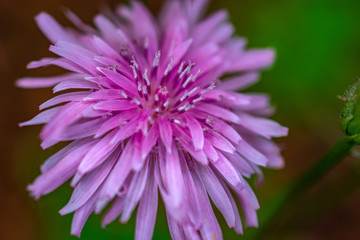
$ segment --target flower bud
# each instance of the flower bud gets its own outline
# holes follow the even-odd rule
[[[342,129],[346,135],[350,137],[358,144],[360,144],[360,85],[360,80],[350,87],[350,89],[346,91],[345,96],[340,98],[346,102],[346,103],[342,110],[341,115],[341,125]]]

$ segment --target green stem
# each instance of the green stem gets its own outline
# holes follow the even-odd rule
[[[255,237],[255,239],[262,239],[273,229],[274,229],[281,219],[282,214],[296,201],[299,196],[300,196],[316,183],[320,179],[325,175],[351,151],[355,144],[351,137],[343,137],[334,145],[324,157],[311,168],[307,171],[296,181],[292,184],[279,196],[278,195],[276,201],[271,208],[269,212],[260,219],[260,228]]]

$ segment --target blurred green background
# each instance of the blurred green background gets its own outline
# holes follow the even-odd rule
[[[339,123],[339,115],[342,103],[337,96],[342,94],[349,85],[356,81],[360,73],[360,0],[223,0],[211,2],[210,12],[220,8],[228,9],[237,34],[248,38],[250,47],[274,47],[277,52],[277,60],[273,68],[263,73],[261,82],[248,90],[265,92],[271,95],[274,105],[278,108],[274,119],[291,129],[288,137],[277,140],[283,146],[287,166],[281,170],[265,170],[266,181],[256,192],[262,207],[259,213],[260,220],[269,205],[269,201],[287,184],[295,179],[325,153],[341,134]],[[105,1],[101,0],[86,1],[54,0],[0,0],[0,76],[2,84],[0,90],[1,117],[0,208],[0,239],[8,240],[77,239],[70,235],[71,215],[61,216],[57,213],[67,202],[71,194],[71,189],[67,184],[36,202],[27,195],[26,187],[39,173],[39,165],[61,146],[45,151],[41,150],[37,136],[41,127],[18,128],[17,123],[28,119],[38,113],[38,105],[51,97],[51,90],[22,90],[14,87],[14,80],[27,75],[37,76],[58,73],[58,69],[51,68],[30,71],[25,69],[27,62],[49,55],[48,49],[49,43],[35,25],[33,17],[41,11],[49,12],[65,25],[69,25],[61,11],[62,7],[70,8],[87,22],[91,22],[92,18]],[[302,198],[296,204],[264,239],[360,239],[360,160],[350,157],[340,164]],[[81,239],[134,239],[135,213],[127,225],[114,222],[105,229],[100,228],[101,216],[91,216],[82,233]],[[161,205],[155,230],[154,239],[170,239],[163,207]],[[256,230],[252,229],[245,231],[245,236],[239,236],[227,228],[223,218],[219,217],[225,239],[249,239]],[[161,0],[147,0],[146,4],[155,12],[160,8]],[[112,6],[120,1],[107,1]]]

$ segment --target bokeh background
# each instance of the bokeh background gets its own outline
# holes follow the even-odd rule
[[[266,92],[272,96],[273,104],[278,108],[274,119],[290,128],[289,137],[277,140],[284,146],[284,155],[286,159],[286,167],[281,170],[265,170],[266,181],[256,192],[262,207],[259,213],[260,222],[270,202],[289,183],[293,181],[315,163],[341,135],[339,124],[339,113],[343,103],[337,97],[360,76],[360,0],[226,0],[218,1],[212,0],[209,11],[225,7],[230,13],[230,17],[236,28],[237,35],[245,36],[249,41],[249,47],[274,47],[277,52],[277,61],[273,68],[263,73],[261,82],[247,91]],[[41,127],[18,128],[17,123],[28,119],[37,114],[39,104],[51,97],[51,90],[24,90],[15,88],[14,83],[15,79],[25,76],[35,76],[50,75],[61,72],[55,68],[48,68],[37,70],[25,70],[27,62],[49,55],[48,49],[49,43],[36,26],[33,17],[41,11],[49,12],[64,25],[69,25],[62,13],[63,6],[69,8],[89,23],[100,7],[106,3],[102,0],[30,0],[0,0],[0,7],[0,110],[1,138],[0,136],[0,239],[9,240],[77,239],[69,235],[72,215],[60,216],[58,212],[67,202],[71,194],[71,189],[67,184],[37,202],[29,197],[25,187],[39,174],[39,165],[61,146],[43,152],[39,146],[38,134]],[[360,239],[360,160],[353,157],[348,157],[324,178],[307,192],[264,239]],[[101,216],[91,216],[82,233],[81,239],[133,239],[134,235],[135,214],[126,226],[115,222],[103,230],[100,226]],[[170,239],[163,207],[161,205],[155,230],[154,239]],[[245,231],[245,236],[237,236],[234,231],[228,229],[222,217],[220,219],[225,239],[250,239],[256,230],[252,229]],[[161,0],[149,0],[145,3],[155,12],[159,10]],[[120,1],[105,1],[113,7]]]

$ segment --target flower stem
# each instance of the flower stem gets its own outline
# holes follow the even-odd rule
[[[275,229],[279,224],[281,220],[282,215],[296,202],[296,200],[319,180],[324,176],[338,163],[347,155],[351,152],[352,149],[355,145],[355,143],[351,137],[344,137],[339,140],[335,144],[322,159],[307,171],[297,180],[292,184],[290,184],[288,188],[280,193],[269,207],[267,212],[265,212],[260,220],[260,227],[254,237],[254,239],[262,239],[269,234],[271,230]]]

